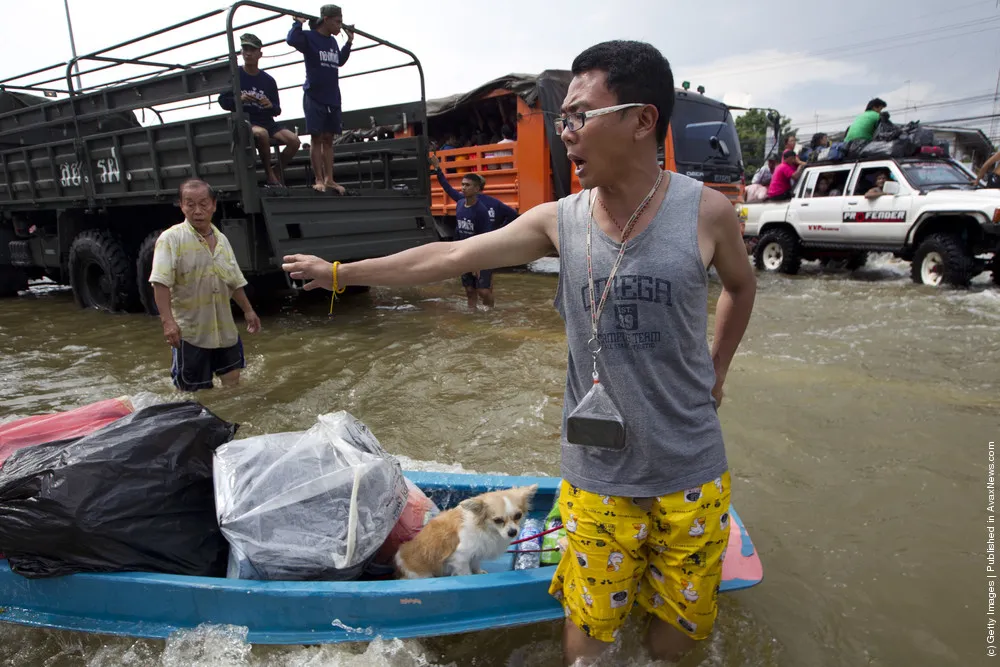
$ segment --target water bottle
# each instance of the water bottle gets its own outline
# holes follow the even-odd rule
[[[542,538],[537,536],[537,538],[516,544],[518,553],[516,553],[514,570],[521,570],[534,568],[538,568],[540,564],[540,553]],[[543,531],[543,523],[539,519],[527,518],[524,522],[521,530],[518,539],[522,539],[536,535]]]
[[[541,565],[554,565],[558,564],[561,558],[561,553],[559,550],[559,540],[565,537],[566,532],[562,525],[561,517],[557,497],[549,514],[545,519],[544,530],[547,531],[558,528],[555,532],[547,533],[542,540],[542,552],[540,556]]]

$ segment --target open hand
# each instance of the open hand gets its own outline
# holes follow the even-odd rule
[[[318,257],[311,255],[296,254],[283,257],[282,270],[288,273],[292,279],[297,280],[309,281],[304,286],[305,291],[320,288],[332,290],[333,286],[332,273],[332,264]]]
[[[174,348],[180,348],[181,332],[179,327],[173,319],[163,322],[163,331],[166,342]]]
[[[247,325],[247,330],[249,334],[254,334],[260,331],[261,327],[261,322],[259,316],[252,310],[243,314]]]

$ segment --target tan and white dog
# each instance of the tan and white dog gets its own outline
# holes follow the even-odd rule
[[[464,500],[456,507],[441,513],[429,521],[414,539],[400,546],[395,558],[398,577],[411,579],[485,573],[480,568],[480,563],[500,557],[518,536],[522,520],[529,511],[531,502],[538,488],[537,484],[526,487],[520,487],[490,492]]]

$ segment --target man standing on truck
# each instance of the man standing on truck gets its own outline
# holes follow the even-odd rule
[[[232,315],[230,298],[243,309],[248,333],[254,334],[260,330],[261,324],[244,291],[246,282],[228,240],[211,221],[216,208],[216,195],[208,183],[192,177],[179,186],[180,207],[186,220],[165,230],[158,238],[155,247],[150,278],[166,341],[173,349],[171,375],[175,386],[182,391],[194,391],[213,388],[213,375],[219,376],[224,387],[238,384],[241,370],[246,367],[242,343]]]
[[[561,269],[554,303],[565,321],[569,354],[563,412],[560,506],[570,547],[554,572],[550,593],[566,607],[563,647],[565,665],[594,661],[617,636],[636,601],[654,617],[647,631],[647,645],[655,659],[675,660],[710,633],[717,615],[717,596],[729,530],[730,479],[718,410],[728,369],[750,319],[756,288],[735,210],[726,196],[693,179],[659,168],[656,152],[665,140],[675,98],[673,76],[667,60],[651,44],[615,40],[588,48],[572,62],[572,79],[556,125],[584,190],[555,202],[540,204],[500,230],[451,243],[433,243],[385,257],[341,265],[303,254],[285,257],[283,269],[310,289],[360,285],[406,286],[433,282],[476,269],[524,264],[557,251]],[[613,421],[585,410],[584,398],[595,386],[595,371],[621,419]],[[711,352],[706,339],[709,267],[714,267],[722,283]],[[601,423],[600,431],[613,432],[615,441],[567,435],[570,420]]]
[[[306,19],[296,16],[292,27],[286,38],[288,44],[303,53],[306,71],[303,102],[307,131],[311,136],[310,158],[315,178],[314,190],[324,192],[331,189],[342,195],[346,192],[344,187],[335,182],[333,174],[333,138],[342,131],[342,101],[339,86],[339,67],[346,63],[350,55],[354,37],[353,31],[343,26],[342,10],[339,6],[330,4],[320,8],[320,19],[310,22],[311,31],[306,32],[301,28]],[[341,48],[335,38],[343,28],[347,34],[347,41]]]
[[[492,197],[482,194],[485,184],[485,178],[477,173],[469,173],[464,175],[461,182],[462,192],[456,191],[448,182],[441,168],[438,158],[432,155],[429,160],[443,189],[457,203],[456,212],[456,240],[462,240],[480,234],[485,234],[514,220],[519,215],[515,210]],[[479,299],[486,308],[492,308],[495,304],[492,286],[492,270],[482,269],[463,273],[461,277],[462,284],[466,291],[468,308],[473,311],[477,308]]]
[[[887,107],[887,103],[883,100],[879,98],[874,98],[868,102],[865,111],[854,120],[848,130],[843,141],[848,142],[859,139],[871,142],[880,119],[881,112]]]
[[[280,156],[280,162],[282,173],[295,155],[300,145],[300,141],[294,133],[279,126],[274,119],[281,114],[279,93],[277,84],[273,77],[258,67],[262,46],[261,40],[255,34],[245,33],[240,38],[241,51],[244,63],[239,71],[242,106],[249,118],[257,148],[264,167],[268,185],[282,185],[272,167],[270,153],[270,143],[272,139],[285,146]],[[228,91],[220,94],[218,101],[222,108],[231,111],[235,111],[234,96],[232,92]]]

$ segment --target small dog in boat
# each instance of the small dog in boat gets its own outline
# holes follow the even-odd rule
[[[414,539],[401,545],[395,557],[398,577],[411,579],[459,575],[482,574],[479,563],[500,557],[518,536],[522,520],[529,510],[531,502],[538,489],[536,485],[493,491],[463,501],[456,507],[443,512],[429,521]]]

